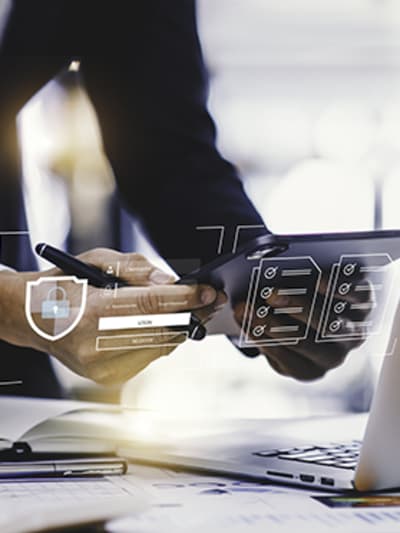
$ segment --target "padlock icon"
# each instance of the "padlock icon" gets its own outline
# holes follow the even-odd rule
[[[47,299],[42,302],[41,316],[45,319],[68,318],[70,311],[70,303],[67,299],[67,295],[65,290],[61,287],[54,287],[49,290],[47,295]],[[62,297],[61,299],[55,299],[57,295],[57,292],[61,293]]]

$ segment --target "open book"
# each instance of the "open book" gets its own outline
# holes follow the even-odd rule
[[[107,465],[107,461],[118,463],[117,453],[119,444],[132,441],[139,411],[110,405],[97,403],[0,396],[0,475],[8,478],[7,469],[11,462],[16,473],[19,466],[24,469],[27,462],[42,463],[43,454],[54,458],[59,454],[67,459],[59,462],[77,464],[81,461],[85,468],[93,470],[92,464],[98,463]],[[79,478],[71,492],[67,481],[76,482],[61,476],[56,481],[58,497],[48,501],[40,492],[43,480],[40,474],[36,484],[28,477],[33,488],[18,493],[18,497],[11,498],[8,494],[3,494],[0,504],[0,533],[39,533],[78,526],[80,532],[90,525],[99,524],[116,517],[135,514],[147,508],[147,497],[139,491],[127,492],[123,486],[110,481],[104,493],[104,485],[94,490],[94,484],[106,482],[95,475],[88,485]],[[13,473],[7,481],[6,486],[11,487],[18,483],[26,486],[27,480]],[[75,457],[90,455],[80,460]],[[66,500],[59,498],[64,493]],[[66,488],[59,486],[67,482]],[[10,462],[14,452],[15,460]],[[70,453],[75,459],[69,459]]]
[[[0,460],[7,460],[7,455],[18,454],[23,458],[32,454],[115,454],[120,444],[131,442],[134,437],[135,427],[138,415],[138,411],[111,405],[63,400],[53,400],[19,397],[0,397]]]

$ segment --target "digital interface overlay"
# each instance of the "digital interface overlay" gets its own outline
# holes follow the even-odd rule
[[[310,336],[310,340],[319,343],[339,341],[354,341],[363,339],[371,335],[380,335],[387,315],[388,300],[394,283],[395,271],[392,258],[386,253],[372,254],[339,255],[337,262],[321,267],[313,257],[271,257],[262,259],[252,270],[246,301],[246,307],[239,340],[239,347],[275,346],[296,344]]]

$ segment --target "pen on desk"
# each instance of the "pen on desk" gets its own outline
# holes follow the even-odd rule
[[[127,472],[127,463],[125,459],[111,458],[97,458],[86,459],[76,459],[55,460],[43,461],[26,461],[0,462],[0,480],[4,479],[25,478],[52,477],[96,477],[114,475],[121,475]]]
[[[35,246],[35,250],[37,254],[59,268],[65,273],[69,275],[74,275],[80,278],[87,279],[90,285],[100,288],[104,288],[109,286],[116,287],[125,287],[130,286],[128,282],[115,276],[104,273],[101,269],[93,265],[87,264],[73,256],[65,252],[45,243],[40,243]],[[195,315],[191,314],[189,329],[189,337],[194,340],[200,340],[206,336],[206,329]]]

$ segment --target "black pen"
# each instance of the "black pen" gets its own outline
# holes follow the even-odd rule
[[[44,258],[54,265],[61,269],[65,274],[78,276],[78,278],[87,279],[89,284],[95,287],[101,288],[112,287],[117,287],[130,286],[125,280],[104,272],[99,268],[94,265],[87,264],[73,256],[48,244],[40,243],[35,246],[35,250],[38,255]]]
[[[87,264],[72,255],[45,243],[38,243],[35,247],[35,251],[39,256],[44,258],[54,265],[61,269],[65,274],[78,276],[78,278],[87,279],[89,284],[95,287],[102,288],[111,288],[126,287],[130,285],[127,281],[113,275],[105,273],[99,268],[94,265]],[[194,340],[200,340],[206,336],[206,329],[195,315],[191,314],[189,329],[189,337]]]
[[[84,458],[44,460],[16,461],[0,462],[0,480],[4,479],[54,477],[68,478],[77,477],[97,477],[113,475],[121,475],[126,473],[128,468],[126,460],[121,458],[101,457]]]

